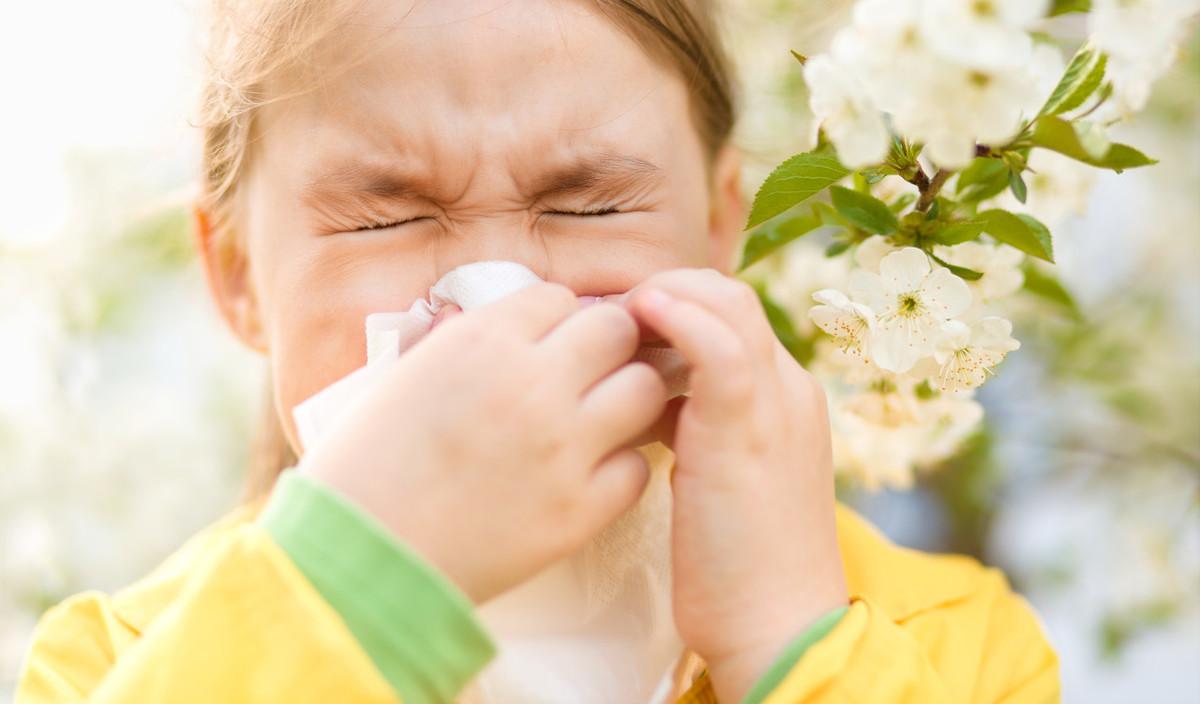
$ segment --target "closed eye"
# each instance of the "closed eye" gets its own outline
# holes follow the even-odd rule
[[[612,206],[602,207],[604,208],[587,209],[576,211],[547,211],[546,214],[551,215],[574,216],[599,216],[624,212]]]
[[[544,214],[553,215],[583,217],[600,216],[624,212],[613,206],[609,206],[601,208],[587,209],[576,211],[548,211]],[[381,221],[356,228],[352,231],[356,232],[388,229],[394,227],[426,219],[428,217],[417,217],[402,220],[390,221]]]
[[[426,219],[426,217],[416,217],[402,220],[390,221],[380,221],[367,225],[355,228],[354,232],[386,229]]]

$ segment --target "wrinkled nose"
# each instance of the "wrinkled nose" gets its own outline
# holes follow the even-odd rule
[[[447,221],[445,234],[433,244],[435,279],[460,266],[479,261],[499,260],[515,262],[525,267],[545,281],[554,276],[554,262],[544,234],[536,225],[536,218],[528,211],[516,209],[474,214]]]

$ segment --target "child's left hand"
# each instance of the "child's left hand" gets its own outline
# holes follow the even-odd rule
[[[671,410],[678,412],[671,446],[677,458],[673,476],[673,526],[674,614],[682,639],[705,660],[720,701],[739,702],[788,644],[823,613],[849,602],[836,533],[830,431],[823,388],[777,341],[753,287],[710,268],[666,270],[652,275],[628,292],[623,301],[641,324],[666,340],[690,362],[691,396],[674,399]]]

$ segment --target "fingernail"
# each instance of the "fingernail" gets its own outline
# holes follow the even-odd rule
[[[648,289],[644,295],[644,302],[646,306],[655,309],[660,309],[671,303],[673,299],[669,294],[659,289]]]
[[[594,304],[600,301],[602,299],[597,296],[578,296],[579,301],[581,307],[586,307]]]

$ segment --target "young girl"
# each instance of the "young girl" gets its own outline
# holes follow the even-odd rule
[[[269,358],[280,452],[261,493],[194,538],[150,576],[114,594],[80,593],[48,611],[40,622],[18,686],[18,702],[610,701],[615,702],[1044,702],[1058,699],[1057,661],[1031,611],[998,571],[961,556],[929,555],[895,546],[834,498],[828,424],[821,388],[776,341],[752,288],[729,276],[744,221],[729,74],[706,3],[696,0],[560,0],[458,1],[218,0],[205,105],[204,198],[196,205],[196,237],[215,302],[237,336]],[[645,520],[668,527],[670,618],[683,646],[658,678],[627,674],[551,684],[558,657],[587,638],[540,650],[547,678],[515,683],[492,677],[523,624],[491,627],[478,615],[589,546],[641,502],[655,476],[669,476],[669,510]],[[361,365],[362,318],[372,312],[406,309],[447,272],[486,259],[518,262],[543,280],[472,311],[445,306],[436,326],[392,365],[310,452],[300,443],[291,408]],[[663,339],[690,365],[690,394],[670,399],[656,369],[632,358],[640,343]],[[618,630],[614,620],[608,659],[643,652],[641,630]],[[557,615],[548,604],[524,612],[552,624]]]

